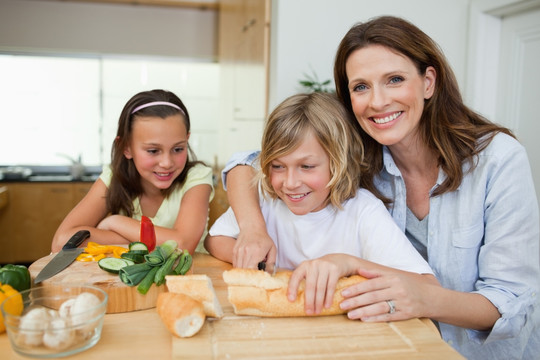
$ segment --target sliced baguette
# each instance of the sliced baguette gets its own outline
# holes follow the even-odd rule
[[[236,268],[223,272],[223,278],[228,286],[228,300],[233,306],[235,314],[240,315],[251,315],[265,317],[280,317],[307,316],[304,309],[304,280],[300,284],[297,298],[294,302],[290,302],[287,297],[287,288],[292,271],[279,271],[273,276],[266,272],[252,269],[240,269]],[[341,290],[366,279],[358,275],[346,277],[340,279],[337,284],[332,306],[324,309],[319,315],[331,315],[342,314],[346,312],[340,308],[339,304],[344,299],[341,294]]]
[[[206,318],[202,304],[189,296],[188,295],[168,292],[164,292],[159,294],[156,305],[157,311],[162,321],[166,326],[170,332],[179,337],[190,337],[196,334],[202,327]]]
[[[191,275],[166,275],[166,284],[169,292],[185,294],[202,303],[206,316],[217,318],[223,317],[223,311],[216,294],[211,280],[207,275],[201,274],[195,274]]]

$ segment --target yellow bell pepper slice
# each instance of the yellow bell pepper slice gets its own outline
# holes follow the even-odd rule
[[[87,262],[98,261],[101,259],[106,257],[106,255],[104,254],[99,254],[95,255],[86,253],[82,253],[75,259],[78,261]]]
[[[124,253],[128,252],[128,249],[123,247],[117,246],[113,246],[113,256],[116,258],[121,258],[121,254]]]
[[[104,245],[93,242],[88,242],[87,246],[84,252],[80,254],[77,258],[78,261],[98,261],[103,258],[108,254],[110,254],[114,257],[121,258],[121,254],[129,250],[121,246],[109,245]]]

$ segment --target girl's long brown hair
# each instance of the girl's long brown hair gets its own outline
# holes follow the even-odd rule
[[[363,23],[356,24],[346,34],[339,45],[335,59],[334,74],[337,95],[351,113],[352,107],[346,70],[346,63],[350,55],[357,50],[372,45],[381,45],[410,59],[415,65],[420,75],[425,75],[427,67],[433,67],[436,72],[435,92],[431,98],[426,100],[419,127],[420,135],[425,144],[437,154],[439,165],[448,177],[434,192],[433,196],[456,190],[459,186],[464,176],[462,164],[470,162],[470,169],[475,167],[474,157],[487,146],[495,135],[500,132],[513,136],[509,129],[496,125],[467,107],[463,102],[455,76],[445,57],[437,44],[416,26],[401,18],[389,16],[382,16]],[[361,178],[361,185],[373,192],[388,204],[390,199],[384,199],[374,185],[374,178],[379,175],[383,167],[382,145],[365,133],[355,121],[363,141],[365,150],[365,159],[369,167]]]
[[[111,154],[112,179],[106,197],[107,210],[112,214],[122,213],[130,217],[134,214],[133,200],[143,193],[140,176],[132,160],[124,157],[124,149],[130,144],[132,133],[133,123],[137,117],[153,116],[164,119],[169,116],[180,114],[184,120],[187,132],[190,133],[190,120],[188,111],[184,104],[174,93],[164,90],[157,89],[138,93],[129,100],[124,107],[119,118],[117,135],[112,147]],[[188,143],[188,155],[185,167],[169,188],[161,190],[165,197],[169,196],[176,187],[182,186],[185,181],[189,169],[198,163],[203,163],[197,160]],[[133,113],[138,106],[156,101],[163,101],[172,103],[179,106],[181,110],[165,105],[157,105],[144,108]]]

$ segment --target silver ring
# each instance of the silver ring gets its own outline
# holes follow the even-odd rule
[[[387,300],[386,303],[388,304],[389,308],[389,309],[388,313],[391,314],[395,313],[395,311],[396,311],[394,302],[391,300]]]

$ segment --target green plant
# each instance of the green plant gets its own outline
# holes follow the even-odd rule
[[[299,80],[299,84],[306,88],[310,92],[334,93],[335,91],[331,86],[331,80],[329,79],[321,82],[318,78],[317,74],[312,70],[312,75],[304,74],[305,79]]]

